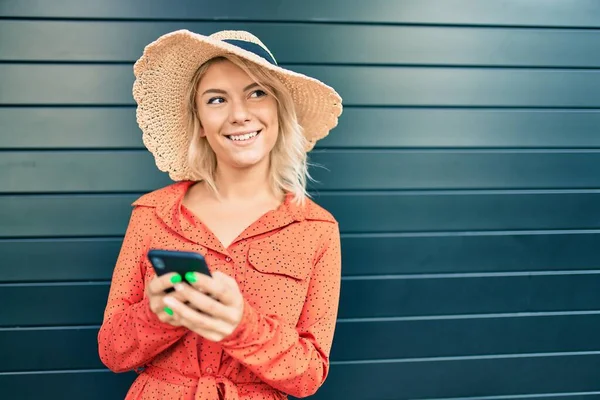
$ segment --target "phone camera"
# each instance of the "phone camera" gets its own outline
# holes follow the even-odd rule
[[[165,265],[161,258],[152,258],[152,261],[155,267],[159,269],[164,269],[165,267]]]

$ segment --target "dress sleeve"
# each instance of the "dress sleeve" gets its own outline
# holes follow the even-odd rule
[[[314,394],[324,382],[328,374],[329,366],[329,356],[337,318],[341,276],[341,255],[339,229],[337,222],[326,236],[311,276],[307,295],[297,327],[291,326],[275,315],[262,315],[245,300],[242,321],[230,336],[221,341],[224,351],[242,363],[266,383],[279,390],[295,397],[305,397]]]
[[[145,286],[145,266],[144,259],[148,247],[151,231],[151,223],[154,219],[153,208],[143,207],[134,207],[113,274],[103,321],[98,336],[99,353],[101,361],[113,372],[123,372],[143,366],[182,337],[186,331],[184,327],[174,327],[160,321],[150,308],[148,298],[144,296]]]

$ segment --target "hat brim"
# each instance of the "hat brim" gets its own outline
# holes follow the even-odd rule
[[[290,93],[294,102],[299,123],[302,127],[308,143],[306,151],[310,151],[318,140],[322,139],[337,125],[342,109],[341,98],[335,90],[317,79],[280,67],[251,52],[231,44],[186,30],[178,30],[162,36],[145,47],[143,54],[134,65],[135,81],[133,87],[133,96],[137,104],[136,117],[143,134],[143,143],[154,156],[158,168],[162,171],[168,172],[172,180],[184,180],[192,178],[187,162],[187,151],[191,137],[187,132],[187,119],[186,98],[191,80],[199,66],[210,59],[227,54],[235,54],[257,65],[273,72],[283,83]]]

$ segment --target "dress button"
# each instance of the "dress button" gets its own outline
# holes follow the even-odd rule
[[[227,256],[225,260],[228,262],[231,262],[232,261],[231,257],[228,256],[228,258]]]
[[[211,367],[209,367],[205,369],[205,371],[207,374],[211,374],[213,371]]]

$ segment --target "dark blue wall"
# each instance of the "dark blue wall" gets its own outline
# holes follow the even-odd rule
[[[121,399],[133,376],[108,373],[98,359],[96,339],[112,271],[134,198],[169,182],[143,148],[131,94],[132,66],[146,44],[168,31],[184,27],[205,34],[224,29],[247,29],[259,36],[269,46],[281,64],[318,77],[340,90],[346,107],[338,128],[312,152],[312,160],[328,169],[315,169],[317,200],[338,218],[343,235],[343,283],[340,316],[333,349],[331,374],[317,399],[600,399],[600,2],[593,0],[440,0],[180,1],[0,0],[0,386],[3,399]]]

